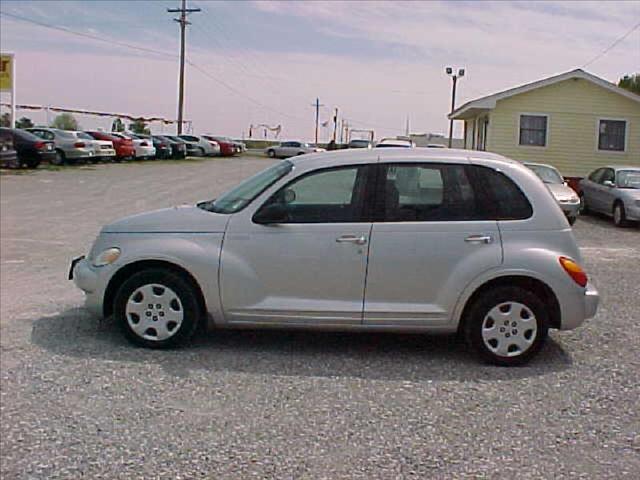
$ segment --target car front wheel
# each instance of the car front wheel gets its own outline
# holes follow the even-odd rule
[[[194,333],[202,315],[195,289],[183,276],[168,270],[160,269],[150,269],[136,273],[123,283],[116,296],[114,304],[114,316],[128,340],[137,345],[152,348],[168,348],[177,346],[187,341]]]
[[[275,151],[271,149],[270,151],[269,149],[267,153],[270,158],[275,158],[276,154],[275,156]]]
[[[613,218],[614,224],[618,227],[622,227],[627,226],[628,223],[626,219],[626,214],[624,206],[621,202],[617,202],[614,207],[613,214]]]
[[[465,337],[471,348],[486,362],[504,366],[512,366],[521,365],[529,361],[542,348],[548,333],[548,314],[544,303],[533,292],[517,287],[498,287],[483,294],[470,306],[465,319]]]

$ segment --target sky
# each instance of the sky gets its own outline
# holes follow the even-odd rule
[[[403,134],[408,120],[411,133],[447,133],[451,96],[451,80],[445,73],[445,67],[465,68],[466,74],[458,83],[456,104],[586,65],[586,70],[614,83],[625,74],[640,72],[640,27],[595,61],[591,61],[640,22],[640,2],[490,2],[468,1],[389,2],[287,1],[281,2],[188,0],[187,5],[203,10],[191,15],[187,34],[185,118],[192,121],[194,132],[247,137],[250,124],[282,125],[281,139],[313,140],[315,121],[314,100],[320,99],[320,122],[330,120],[334,107],[353,129],[374,129],[378,138]],[[180,1],[55,1],[1,0],[0,13],[12,14],[106,40],[101,41],[33,24],[5,15],[0,16],[0,48],[16,54],[18,103],[35,104],[169,118],[177,118],[179,27],[167,9],[178,7]],[[110,128],[111,119],[78,116],[83,128]],[[44,112],[18,111],[40,124],[48,121]],[[153,124],[152,131],[171,133],[176,127]],[[321,128],[320,141],[329,140],[332,128]],[[456,136],[461,136],[462,125],[456,125]]]

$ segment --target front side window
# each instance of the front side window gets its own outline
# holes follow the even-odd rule
[[[625,151],[626,127],[626,121],[622,120],[599,120],[598,137],[598,150],[611,151]]]
[[[386,222],[443,221],[451,221],[470,220],[476,218],[476,206],[474,192],[464,166],[460,165],[416,164],[404,163],[406,164],[388,164],[383,166],[382,184],[380,189],[378,210],[383,209],[382,220]]]
[[[293,181],[274,194],[265,204],[262,208],[277,204],[283,206],[286,213],[287,220],[280,223],[332,223],[361,222],[366,220],[363,214],[363,201],[366,185],[367,167],[363,166],[346,167],[322,170],[305,175]]]
[[[613,183],[615,180],[615,174],[613,169],[607,168],[608,169],[604,169],[603,173],[600,178],[599,183],[603,184],[608,181]]]
[[[198,203],[198,207],[215,213],[230,214],[240,211],[268,188],[291,171],[293,164],[289,161],[283,161],[274,165],[246,180],[233,189],[222,195],[218,199],[211,201]]]
[[[519,145],[526,146],[546,146],[547,130],[547,116],[541,115],[520,115]]]
[[[589,175],[588,179],[593,182],[598,183],[600,179],[600,178],[604,172],[605,169],[601,168],[596,170]]]

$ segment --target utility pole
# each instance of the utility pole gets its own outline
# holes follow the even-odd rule
[[[334,116],[333,121],[334,119],[334,125],[333,136],[332,138],[334,143],[336,142],[337,138],[337,133],[338,113],[338,108],[336,107],[334,112]]]
[[[452,77],[452,92],[451,111],[452,114],[455,109],[455,102],[456,88],[458,77],[463,77],[465,74],[465,69],[463,68],[458,69],[458,73],[454,73],[454,69],[451,67],[445,67],[446,74]],[[452,147],[453,125],[453,120],[451,117],[450,121],[448,143],[448,147],[450,148]]]
[[[319,103],[319,99],[317,97],[315,104],[312,104],[313,108],[314,106],[316,110],[315,127],[315,144],[317,147],[318,143],[318,138],[319,118],[319,108],[324,106],[325,105]]]
[[[184,77],[185,55],[185,36],[186,26],[191,23],[187,20],[187,14],[201,11],[201,8],[186,8],[186,0],[182,0],[182,4],[181,8],[167,9],[167,12],[172,13],[180,13],[180,17],[173,20],[180,24],[181,36],[180,61],[179,86],[178,107],[178,118],[177,133],[178,135],[182,134],[183,122],[184,90]]]

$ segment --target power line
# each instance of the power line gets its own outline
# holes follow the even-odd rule
[[[98,36],[84,33],[34,20],[24,17],[4,12],[0,12],[0,14],[11,17],[43,27],[64,32],[69,34],[87,38],[109,44],[156,54],[175,59],[180,56],[157,50],[151,49],[113,40]],[[185,63],[191,66],[210,79],[221,85],[230,91],[263,108],[283,116],[299,120],[304,120],[300,117],[286,114],[266,105],[254,98],[249,96],[208,72],[198,65],[185,58]]]
[[[0,12],[0,15],[10,17],[29,23],[54,30],[61,31],[70,34],[106,43],[140,51],[173,58],[178,58],[178,56],[162,51],[138,46],[115,40],[105,38],[94,35],[76,31],[63,27],[57,26],[42,22],[18,15],[6,12]]]
[[[638,23],[634,26],[627,32],[616,40],[604,50],[582,66],[582,68],[585,68],[599,59],[615,47],[629,36],[633,32],[640,27],[640,23]]]

